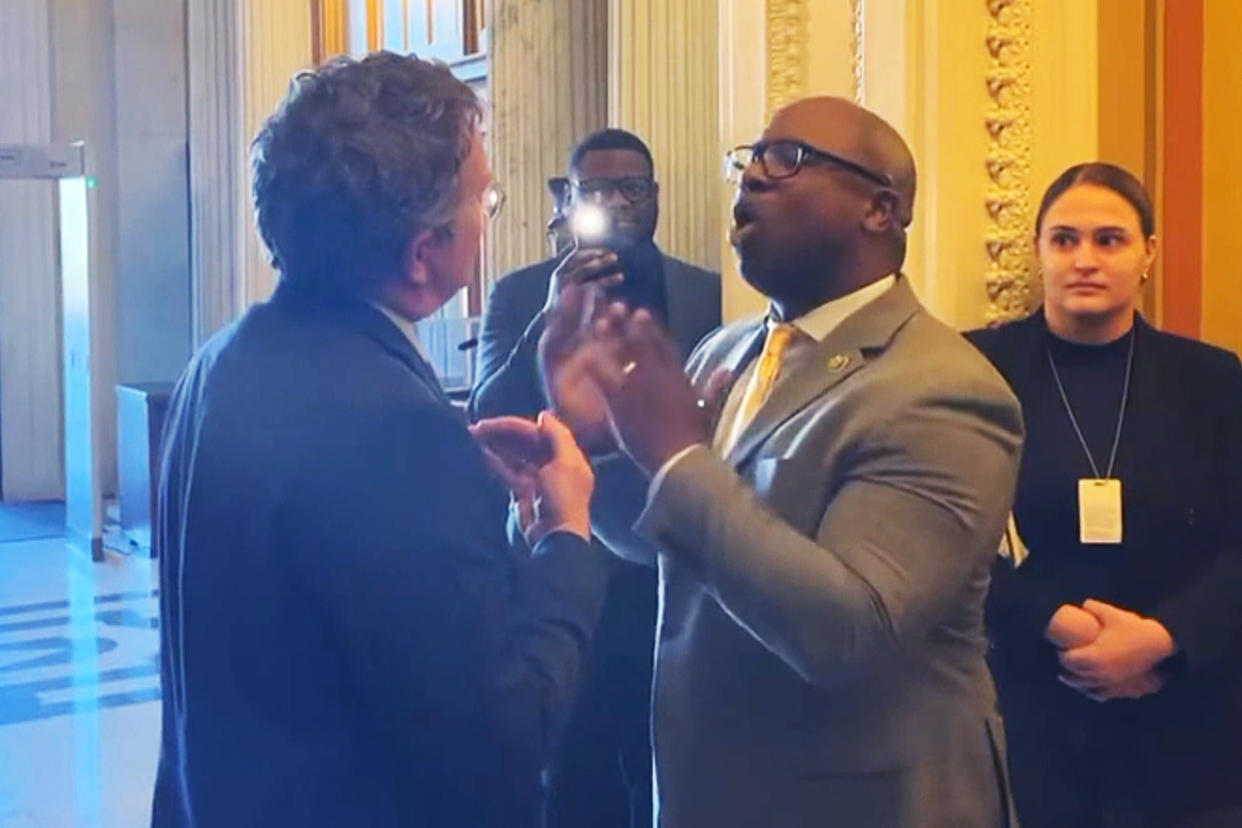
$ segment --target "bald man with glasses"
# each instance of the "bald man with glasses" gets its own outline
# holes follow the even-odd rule
[[[663,596],[652,707],[660,824],[665,828],[807,828],[830,825],[876,828],[997,828],[1013,824],[1003,732],[984,655],[983,601],[1013,492],[1023,434],[1020,408],[1003,380],[961,337],[924,310],[901,271],[915,188],[915,164],[902,138],[880,118],[844,100],[824,97],[800,100],[777,112],[757,142],[729,152],[727,167],[737,185],[730,236],[745,280],[770,299],[766,315],[726,325],[699,345],[684,372],[678,354],[647,312],[614,305],[584,330],[571,306],[550,320],[540,349],[559,410],[583,433],[606,427],[651,481],[637,531],[656,548]],[[581,404],[595,392],[606,400],[602,418]]]

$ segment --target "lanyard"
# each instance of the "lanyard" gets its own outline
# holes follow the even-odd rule
[[[1120,409],[1106,474],[1101,477],[1099,470],[1072,409],[1062,382],[1050,348],[1046,352],[1053,376],[1068,416],[1091,467],[1096,479],[1110,479],[1113,472],[1126,411],[1132,373],[1134,352],[1135,328],[1131,327],[1126,370]]]

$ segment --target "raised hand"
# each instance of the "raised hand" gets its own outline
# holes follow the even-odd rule
[[[560,303],[561,297],[567,287],[592,284],[599,288],[606,289],[621,283],[625,277],[619,272],[613,272],[618,265],[619,258],[615,252],[603,249],[575,249],[557,265],[551,276],[544,310],[548,312],[554,311]]]
[[[550,283],[548,301],[544,308],[545,327],[538,346],[537,363],[545,394],[555,410],[575,434],[580,445],[592,452],[604,452],[613,448],[608,427],[606,406],[602,393],[576,354],[589,339],[591,322],[603,304],[604,291],[624,278],[619,273],[601,276],[617,263],[616,254],[607,251],[579,250],[568,256],[554,272]]]
[[[675,344],[646,310],[630,313],[624,305],[615,302],[595,318],[592,340],[580,349],[578,356],[584,369],[594,381],[606,400],[610,423],[619,444],[651,476],[669,459],[692,444],[708,444],[711,415],[695,393],[684,374],[680,355]],[[722,384],[713,380],[717,396]]]

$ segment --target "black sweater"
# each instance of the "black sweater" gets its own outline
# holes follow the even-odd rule
[[[1016,323],[966,334],[1008,380],[1022,404],[1027,433],[1014,508],[1018,529],[1031,554],[1018,568],[999,560],[987,609],[993,666],[1003,701],[1008,687],[1020,687],[1025,698],[1038,700],[1035,709],[1005,710],[1007,718],[1031,715],[1050,722],[1068,716],[1104,727],[1136,728],[1134,746],[1164,763],[1171,799],[1242,802],[1242,787],[1227,780],[1239,776],[1236,746],[1242,738],[1242,365],[1233,353],[1155,330],[1140,317],[1136,319],[1131,387],[1113,476],[1122,480],[1124,541],[1115,545],[1083,545],[1078,542],[1077,480],[1095,476],[1067,414],[1048,361],[1050,351],[1101,476],[1105,473],[1120,405],[1130,335],[1104,346],[1076,346],[1053,337],[1041,312]],[[1177,658],[1162,666],[1172,675],[1162,692],[1141,700],[1098,704],[1057,683],[1056,651],[1041,636],[1052,615],[1061,604],[1079,604],[1093,597],[1162,621],[1181,649]]]

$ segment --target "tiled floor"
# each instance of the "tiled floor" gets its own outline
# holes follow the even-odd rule
[[[68,547],[58,532],[55,508],[17,514],[0,504],[0,828],[130,828],[149,824],[150,798],[158,752],[159,710],[156,569],[145,555],[110,555],[101,564]]]

